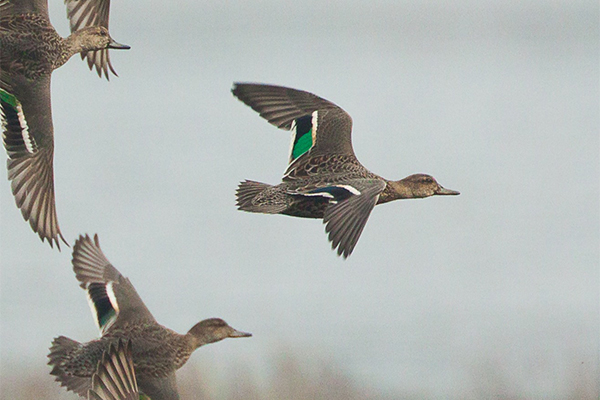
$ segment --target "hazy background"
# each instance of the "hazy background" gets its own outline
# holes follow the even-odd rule
[[[55,178],[58,215],[62,231],[71,244],[80,233],[98,233],[105,254],[134,284],[159,322],[182,333],[200,319],[217,316],[254,335],[252,339],[229,340],[200,349],[180,376],[199,370],[201,379],[214,378],[223,387],[241,390],[239,370],[254,376],[258,385],[269,385],[282,370],[278,360],[290,353],[305,370],[296,374],[322,377],[319,365],[327,364],[358,388],[374,388],[397,399],[413,394],[419,398],[597,398],[599,324],[599,4],[594,1],[275,1],[114,1],[111,8],[111,35],[118,41],[132,46],[131,51],[110,53],[119,77],[100,81],[77,56],[53,74],[52,93],[55,134]],[[461,196],[396,202],[375,208],[353,255],[345,262],[332,252],[320,221],[243,213],[235,210],[235,185],[244,178],[277,184],[286,166],[290,135],[271,126],[230,94],[233,81],[268,82],[311,91],[340,105],[354,118],[354,150],[365,167],[392,180],[419,172],[433,174],[444,187],[461,191]],[[14,399],[23,375],[51,383],[46,356],[52,338],[61,334],[86,342],[97,335],[85,298],[71,270],[69,248],[59,252],[41,244],[15,206],[8,180],[0,186],[1,308],[1,382],[4,395]],[[51,0],[51,20],[61,35],[69,34],[63,1]],[[46,398],[59,398],[57,384]]]

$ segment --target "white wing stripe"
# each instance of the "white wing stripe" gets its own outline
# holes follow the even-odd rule
[[[30,135],[23,111],[20,102],[17,106],[19,123],[21,128],[21,132],[25,146],[28,152],[32,154],[36,151],[35,143]]]
[[[311,120],[312,126],[312,144],[311,149],[315,146],[316,142],[317,135],[318,117],[318,111],[314,111],[312,114],[312,122]]]
[[[355,188],[349,185],[334,185],[334,186],[342,188],[346,190],[355,195],[361,195],[361,192]]]

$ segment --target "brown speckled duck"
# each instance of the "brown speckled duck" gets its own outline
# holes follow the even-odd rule
[[[49,364],[53,366],[51,373],[61,385],[85,398],[92,387],[92,377],[97,371],[97,366],[103,355],[111,346],[122,340],[131,342],[131,350],[137,383],[140,391],[154,400],[168,400],[179,399],[176,383],[175,371],[185,364],[192,353],[199,347],[228,338],[248,337],[252,334],[236,330],[219,318],[206,319],[196,324],[185,334],[179,334],[157,323],[129,280],[123,276],[110,263],[101,251],[97,235],[92,240],[88,235],[79,237],[74,246],[72,263],[74,271],[81,287],[86,290],[95,319],[101,333],[101,338],[85,343],[80,343],[63,336],[54,339],[49,354]]]
[[[56,215],[53,170],[53,127],[51,110],[50,84],[52,71],[64,64],[77,52],[87,56],[89,61],[108,77],[108,68],[114,71],[108,58],[108,49],[126,49],[130,47],[116,42],[108,34],[108,0],[66,0],[73,33],[67,38],[60,37],[49,21],[47,0],[0,0],[0,114],[2,119],[3,142],[8,154],[8,175],[16,203],[24,218],[41,239],[60,247],[59,238],[63,240]]]
[[[311,93],[280,86],[246,83],[236,83],[232,90],[233,94],[276,127],[292,131],[292,139],[288,166],[280,184],[275,186],[248,180],[241,183],[237,190],[237,204],[239,209],[244,211],[269,214],[283,214],[298,217],[323,219],[333,248],[345,258],[351,254],[375,205],[399,199],[423,198],[435,195],[459,195],[459,192],[443,188],[433,177],[423,174],[415,174],[398,181],[387,180],[367,170],[357,159],[353,151],[351,139],[352,119],[345,111],[336,105]]]

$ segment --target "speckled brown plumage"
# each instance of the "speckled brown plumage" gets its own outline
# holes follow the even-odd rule
[[[120,340],[130,340],[132,344],[132,351],[136,373],[143,376],[160,377],[165,376],[172,371],[178,369],[186,363],[193,351],[191,338],[185,335],[181,335],[157,323],[123,325],[124,326],[110,330],[99,339],[74,346],[69,346],[68,350],[60,355],[61,361],[54,366],[52,374],[63,373],[67,375],[82,377],[91,377],[96,371],[97,363],[111,343],[116,343]],[[49,356],[52,360],[56,352],[52,346]],[[59,344],[56,348],[60,348],[64,339],[55,341]],[[151,358],[147,357],[151,351]]]
[[[281,183],[275,186],[248,180],[241,183],[237,190],[237,204],[239,209],[244,211],[271,214],[282,214],[298,217],[323,219],[333,248],[344,257],[348,257],[352,252],[375,205],[399,199],[428,197],[434,195],[456,195],[460,193],[442,187],[430,175],[416,174],[398,181],[389,181],[369,171],[359,162],[354,153],[351,141],[352,120],[346,112],[336,105],[311,93],[285,87],[259,84],[236,83],[232,90],[233,94],[272,124],[280,128],[293,131],[289,162]]]
[[[53,127],[51,111],[50,82],[52,71],[61,66],[76,53],[111,48],[130,48],[113,41],[105,26],[89,26],[74,32],[67,38],[60,37],[49,22],[46,0],[1,0],[0,5],[0,115],[2,119],[3,141],[9,157],[7,164],[8,174],[16,204],[25,219],[42,240],[60,248],[60,240],[65,241],[60,230],[56,213],[53,170]],[[91,0],[85,2],[89,7],[98,1],[102,2],[107,0]]]
[[[68,59],[69,49],[66,42],[57,33],[45,17],[39,14],[23,14],[19,15],[11,15],[0,17],[0,45],[2,49],[2,55],[0,62],[2,70],[17,74],[29,79],[36,79],[43,75],[48,74],[65,63]]]
[[[86,343],[80,343],[63,336],[54,339],[48,357],[52,369],[50,373],[66,388],[85,398],[91,387],[91,378],[97,370],[98,363],[108,349],[121,341],[130,342],[135,373],[140,391],[155,400],[167,400],[178,399],[175,375],[175,371],[185,364],[193,352],[203,345],[216,342],[226,338],[247,337],[251,334],[235,330],[220,318],[209,318],[198,323],[185,334],[180,334],[157,323],[129,280],[121,275],[110,263],[101,251],[97,236],[92,240],[88,235],[78,238],[73,251],[73,267],[80,284],[88,293],[98,326],[102,334],[100,338]]]

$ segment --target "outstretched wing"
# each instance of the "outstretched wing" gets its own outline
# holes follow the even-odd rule
[[[333,249],[337,249],[337,253],[345,258],[351,254],[377,201],[380,194],[385,188],[385,182],[373,179],[356,179],[341,184],[318,188],[299,194],[305,196],[319,196],[329,199],[330,204],[325,211],[323,218]]]
[[[288,168],[285,175],[293,168],[294,162],[307,153],[312,156],[324,154],[334,154],[354,156],[351,140],[352,119],[343,109],[333,103],[308,92],[280,86],[246,83],[235,83],[232,92],[236,97],[256,111],[270,123],[280,128],[292,131],[292,136]]]
[[[109,0],[65,0],[71,33],[84,28],[94,26],[102,26],[108,29],[110,2]],[[109,78],[108,69],[116,76],[118,76],[110,61],[108,48],[103,50],[91,51],[81,55],[82,59],[87,58],[88,65],[91,71],[94,65],[100,78],[104,72],[107,81]]]
[[[44,75],[33,81],[21,78],[11,86],[5,80],[4,74],[0,83],[0,114],[2,121],[3,143],[8,155],[7,168],[12,190],[17,206],[21,211],[24,219],[29,222],[31,227],[43,240],[47,240],[51,247],[55,243],[60,250],[59,238],[67,243],[61,233],[56,215],[53,170],[53,129],[50,96],[50,75]],[[12,87],[18,88],[18,92],[13,91]]]
[[[139,394],[134,367],[130,341],[119,340],[117,343],[111,343],[103,355],[96,372],[92,377],[92,388],[88,393],[88,400],[139,400]]]
[[[79,237],[74,246],[72,260],[73,269],[82,288],[86,290],[95,321],[102,334],[112,328],[118,328],[133,322],[155,322],[154,318],[141,299],[129,280],[120,274],[118,270],[112,266],[101,250],[97,234],[93,240],[87,235]]]

